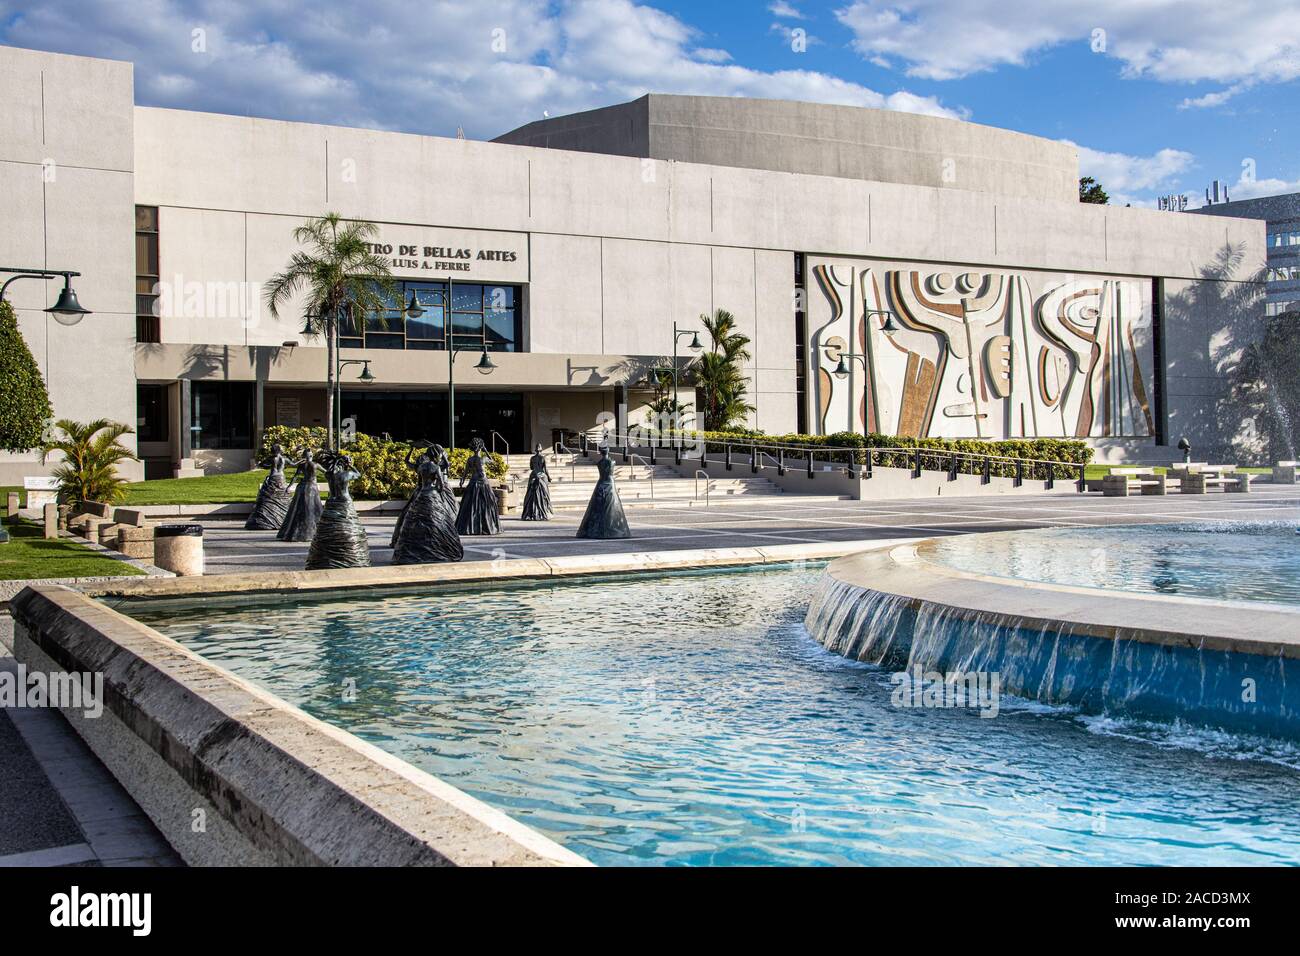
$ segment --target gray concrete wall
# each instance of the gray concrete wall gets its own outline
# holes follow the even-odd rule
[[[493,142],[693,163],[936,187],[1059,201],[1077,201],[1078,150],[1061,142],[972,123],[894,111],[837,105],[744,98],[651,94],[625,104],[537,121],[496,138]]]
[[[103,417],[136,426],[136,405],[133,351],[135,332],[133,67],[130,63],[59,55],[0,46],[0,204],[4,224],[0,231],[0,265],[81,271],[74,285],[83,306],[94,311],[74,327],[63,326],[43,310],[55,302],[63,281],[21,280],[5,293],[17,311],[19,327],[45,378],[56,416],[85,421]],[[23,476],[45,474],[58,460],[41,467],[38,454],[0,454],[0,484],[21,484]],[[121,469],[130,477],[142,476],[143,466],[130,462]],[[134,450],[134,435],[123,440]]]

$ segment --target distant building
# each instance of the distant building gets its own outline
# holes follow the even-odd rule
[[[1267,262],[1265,316],[1274,316],[1289,311],[1300,310],[1300,192],[1282,195],[1210,204],[1194,211],[1200,214],[1264,220],[1266,225]]]

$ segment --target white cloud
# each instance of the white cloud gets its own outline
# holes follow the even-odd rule
[[[805,19],[803,13],[789,3],[784,0],[777,0],[768,6],[768,10],[772,15],[783,18],[800,20]]]
[[[930,79],[951,79],[1006,65],[1025,65],[1035,54],[1064,43],[1085,44],[1097,53],[1120,61],[1124,75],[1148,77],[1167,82],[1282,82],[1300,77],[1300,22],[1293,5],[1269,0],[1144,0],[1096,0],[1086,3],[1069,0],[1044,0],[1009,7],[1001,0],[856,0],[835,14],[854,34],[853,46],[863,57],[890,57],[907,64],[907,74]]]
[[[282,0],[273,4],[201,0],[0,0],[0,43],[135,61],[138,100],[144,104],[449,135],[462,125],[470,136],[491,137],[549,113],[554,116],[627,100],[649,92],[751,96],[846,104],[948,116],[964,116],[935,98],[902,91],[886,93],[813,70],[760,70],[733,63],[726,52],[700,43],[701,35],[685,21],[656,8],[628,0],[499,0],[431,0],[417,11],[402,0],[325,7],[305,0]],[[206,53],[192,51],[195,29],[206,31]]]
[[[1190,152],[1169,148],[1162,149],[1148,156],[1136,156],[1123,153],[1100,151],[1063,140],[1079,150],[1080,176],[1093,176],[1111,196],[1113,203],[1122,197],[1124,201],[1134,201],[1132,193],[1136,191],[1167,190],[1176,185],[1179,175],[1192,167],[1195,157]]]

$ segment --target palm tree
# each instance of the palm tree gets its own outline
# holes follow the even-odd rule
[[[42,465],[55,451],[63,453],[64,461],[52,473],[59,483],[58,496],[61,501],[77,504],[90,501],[112,504],[123,499],[126,481],[118,475],[116,465],[122,461],[139,459],[118,440],[133,431],[129,426],[106,419],[100,419],[84,424],[68,419],[60,419],[54,426],[63,436],[55,435],[42,446]]]
[[[682,427],[685,412],[692,407],[691,403],[680,402],[673,393],[673,374],[672,370],[656,369],[652,374],[651,379],[655,393],[655,398],[647,407],[647,422],[652,428],[674,430]]]
[[[755,408],[746,401],[748,383],[743,372],[743,363],[751,358],[749,337],[737,331],[737,323],[733,313],[719,308],[713,315],[701,314],[700,319],[710,338],[710,348],[695,360],[694,369],[697,387],[701,389],[705,430],[725,430],[744,420]]]
[[[321,217],[309,219],[293,231],[293,239],[305,248],[293,254],[285,271],[271,277],[264,286],[264,296],[272,316],[278,318],[280,308],[300,290],[305,290],[304,314],[306,334],[324,336],[326,340],[328,446],[337,450],[334,419],[334,398],[340,320],[348,316],[361,319],[376,314],[382,321],[399,297],[386,258],[372,251],[372,241],[378,233],[377,225],[364,221],[344,220],[333,211]]]

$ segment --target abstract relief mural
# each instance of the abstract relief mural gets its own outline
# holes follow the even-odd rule
[[[965,271],[942,266],[811,260],[808,319],[813,417],[822,435],[847,429],[917,437],[977,437],[981,438],[1145,436],[1155,433],[1151,402],[1150,285],[1133,279],[1029,272]],[[846,358],[847,378],[833,373],[845,353],[865,359]],[[876,310],[892,312],[893,331],[884,328],[887,317]]]

